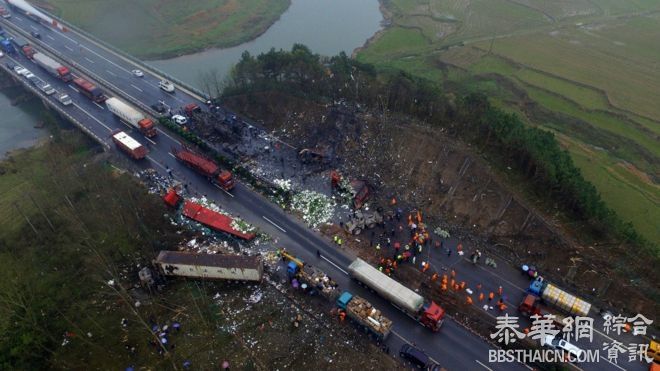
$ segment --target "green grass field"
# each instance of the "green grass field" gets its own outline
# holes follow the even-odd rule
[[[212,47],[225,47],[237,45],[254,38],[271,26],[290,5],[290,0],[190,0],[184,1],[150,0],[133,1],[127,0],[41,0],[40,5],[50,9],[56,14],[133,55],[143,58],[154,59],[186,54]]]
[[[489,95],[498,106],[521,114],[527,122],[556,132],[586,176],[598,189],[606,200],[625,220],[629,220],[649,239],[660,245],[660,233],[649,221],[660,212],[660,103],[660,49],[656,46],[660,36],[660,3],[652,0],[586,0],[564,1],[522,0],[514,2],[471,0],[392,0],[385,3],[391,15],[392,25],[374,42],[358,54],[358,59],[387,68],[399,68],[442,84],[459,85],[465,91],[480,91]]]

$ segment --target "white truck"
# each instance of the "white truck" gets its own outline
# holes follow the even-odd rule
[[[136,128],[144,135],[150,138],[156,135],[155,123],[143,113],[117,98],[111,97],[105,101],[107,107],[110,112],[117,116],[123,121]]]
[[[65,82],[68,82],[72,80],[72,77],[69,69],[65,66],[42,53],[38,52],[33,54],[33,58],[34,62],[52,75],[60,79]]]

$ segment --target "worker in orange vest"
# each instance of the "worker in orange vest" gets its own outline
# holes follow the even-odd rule
[[[529,334],[530,330],[531,329],[527,327],[523,329],[524,334]]]
[[[491,291],[488,296],[488,299],[490,303],[494,298],[494,293]]]
[[[479,294],[478,300],[481,302],[484,300],[484,294],[483,292]]]
[[[447,283],[448,279],[447,275],[445,274],[443,274],[442,278],[441,282],[442,280],[442,283]]]
[[[344,321],[346,316],[346,312],[345,311],[341,311],[340,310],[339,315],[340,322],[343,322]]]
[[[430,265],[429,263],[423,263],[422,273],[423,272],[425,272],[429,269]]]
[[[466,303],[469,305],[473,304],[473,300],[472,300],[471,296],[467,296]]]
[[[461,290],[460,289],[460,288],[459,284],[455,284],[454,286],[454,290],[457,291]]]
[[[463,251],[462,250],[463,246],[462,245],[460,242],[457,247],[457,252]]]
[[[503,290],[502,286],[499,286],[498,291],[498,295],[501,297],[503,294]]]
[[[505,305],[502,301],[499,305],[499,309],[502,313],[503,312],[505,311],[507,307],[506,304]]]
[[[438,275],[439,276],[437,272],[433,274],[431,278],[431,281],[434,282],[438,279]]]
[[[446,283],[442,283],[440,288],[441,288],[442,291],[447,291],[447,285]]]
[[[461,290],[465,289],[466,285],[466,282],[465,281],[461,281],[460,284],[460,286]]]

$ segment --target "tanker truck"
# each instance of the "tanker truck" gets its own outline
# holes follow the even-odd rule
[[[144,136],[151,138],[155,136],[157,132],[153,121],[141,112],[117,98],[111,97],[105,101],[107,107],[109,111],[118,117],[121,121],[125,122],[139,130]]]
[[[365,285],[379,294],[384,298],[390,301],[393,305],[424,326],[435,332],[441,327],[445,313],[444,309],[433,302],[425,303],[424,298],[378,270],[363,260],[358,258],[349,265],[348,269],[350,277]]]

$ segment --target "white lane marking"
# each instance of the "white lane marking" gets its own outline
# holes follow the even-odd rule
[[[20,17],[16,17],[15,15],[15,19],[16,19],[22,22],[24,20]]]
[[[95,62],[87,57],[84,57],[84,59],[93,64],[95,63]]]
[[[111,75],[116,77],[116,74],[111,71],[106,69],[107,70],[105,71]]]
[[[152,162],[161,167],[162,169],[167,170],[166,167],[165,167],[161,164],[155,160],[151,157],[147,155],[146,158],[147,158]]]
[[[108,129],[108,131],[112,132],[112,129],[99,120],[81,107],[78,104],[74,103],[75,108],[76,107],[86,114],[101,125],[107,129]]]
[[[405,338],[396,332],[397,331],[392,330],[391,333],[393,334],[409,345],[414,346],[414,344],[410,341]],[[439,365],[439,362],[429,356],[429,359],[434,363]]]
[[[38,31],[38,28],[33,25],[30,25],[30,26],[33,30]]]
[[[145,137],[145,139],[155,145],[156,145],[156,142],[152,140],[149,138]]]
[[[74,49],[66,45],[64,45],[65,48],[72,52],[74,51]]]
[[[277,228],[283,232],[286,233],[286,230],[281,227],[265,216],[262,216],[263,218],[264,219]]]
[[[213,184],[215,187],[221,190],[228,195],[233,198],[235,197],[235,196],[223,188],[216,184]]]
[[[137,90],[141,92],[143,92],[143,90],[132,84],[130,84],[130,86]]]
[[[347,275],[349,275],[348,272],[343,269],[327,258],[325,256],[321,255],[320,258],[326,261],[342,272]]]
[[[77,92],[78,92],[80,91],[71,85],[68,85],[70,88]]]
[[[91,102],[93,103],[100,108],[104,110],[105,108],[96,102]]]
[[[180,142],[160,129],[156,129],[158,132],[166,136],[176,143],[179,144]]]
[[[51,37],[53,36],[47,35],[45,36],[47,37],[53,41],[55,41],[55,38]]]
[[[120,69],[128,73],[130,73],[132,72],[125,68],[104,57],[98,53],[91,49],[81,44],[80,44],[82,48],[86,49],[87,50],[95,55],[100,58]]]
[[[176,158],[175,155],[169,152],[168,151],[168,155],[169,155],[174,158]]]
[[[493,371],[492,369],[488,367],[484,364],[478,360],[475,360],[477,363],[487,370],[492,371]]]

